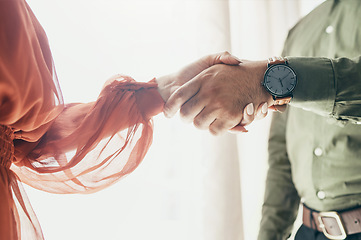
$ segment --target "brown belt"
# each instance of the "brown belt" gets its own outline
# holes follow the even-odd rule
[[[329,212],[316,212],[304,206],[303,209],[303,224],[308,227],[313,229],[317,229],[318,231],[323,232],[326,237],[330,239],[345,239],[349,235],[357,233],[361,233],[361,207],[346,211],[338,212],[331,211]],[[310,215],[312,211],[312,216]]]

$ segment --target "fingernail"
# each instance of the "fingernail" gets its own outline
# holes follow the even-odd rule
[[[246,110],[247,114],[249,115],[253,115],[254,111],[254,107],[253,103],[251,103],[247,105]]]
[[[268,106],[267,102],[263,104],[261,111],[264,115],[265,114],[268,112]]]

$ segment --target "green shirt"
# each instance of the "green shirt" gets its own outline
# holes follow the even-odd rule
[[[288,56],[289,64],[295,71],[298,77],[298,82],[294,92],[294,97],[286,112],[273,114],[269,143],[269,167],[259,236],[258,240],[273,240],[286,239],[290,234],[299,206],[300,200],[309,207],[319,211],[340,210],[361,205],[361,24],[361,0],[328,0],[322,4],[301,20],[290,32],[286,41],[283,55]]]

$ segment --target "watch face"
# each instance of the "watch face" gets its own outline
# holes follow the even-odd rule
[[[264,80],[263,84],[269,92],[273,95],[277,97],[283,97],[287,96],[291,94],[295,87],[297,82],[297,78],[295,73],[292,68],[286,65],[282,64],[277,64],[279,65],[274,65],[268,68],[264,76]]]

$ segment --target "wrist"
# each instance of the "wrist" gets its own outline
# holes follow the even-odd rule
[[[257,86],[259,86],[260,90],[260,103],[267,102],[268,106],[272,106],[274,104],[274,100],[272,95],[265,89],[262,84],[264,80],[264,75],[267,69],[268,60],[260,60],[262,61],[258,61],[258,65],[257,69],[258,74],[256,75],[258,76],[256,82],[257,80]]]

